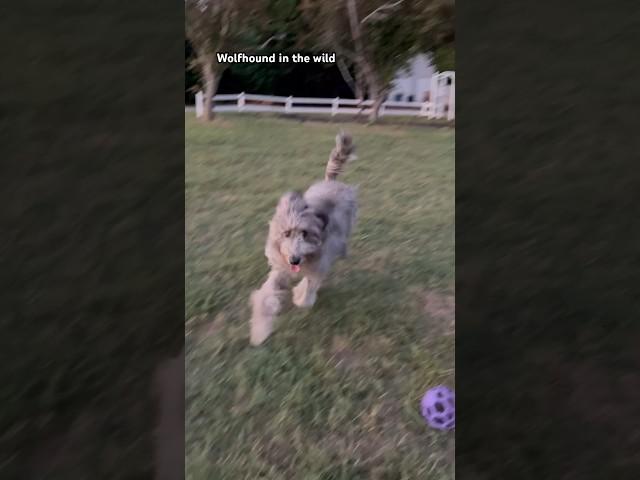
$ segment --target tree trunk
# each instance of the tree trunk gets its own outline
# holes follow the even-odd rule
[[[370,123],[374,123],[378,120],[379,116],[379,112],[382,104],[384,100],[384,96],[380,94],[373,98],[373,102],[372,109],[369,115],[369,121]]]
[[[203,121],[211,121],[215,116],[213,109],[213,97],[216,93],[218,76],[214,70],[213,65],[213,59],[208,58],[203,60],[202,65],[202,73],[205,84],[204,101]]]
[[[345,0],[346,4],[352,38],[354,42],[357,68],[357,72],[360,78],[364,77],[364,79],[369,90],[369,99],[373,100],[372,110],[369,115],[369,121],[372,123],[378,119],[378,113],[383,100],[383,91],[378,76],[375,71],[374,64],[371,60],[371,58],[363,40],[357,9],[356,0]]]
[[[377,80],[373,80],[373,86],[370,90],[370,97],[373,101],[373,102],[369,116],[369,122],[374,123],[378,120],[379,116],[380,109],[385,99],[386,91],[378,87],[378,83]]]
[[[354,93],[357,97],[357,87],[356,82],[350,72],[348,67],[342,59],[338,58],[336,64],[345,82]]]
[[[366,93],[366,84],[361,73],[360,74],[356,66],[355,75],[354,74],[355,79],[355,91],[354,91],[356,99],[360,102],[358,105],[359,109],[355,117],[357,120],[363,112],[365,106],[361,103],[365,101]]]
[[[374,100],[369,115],[369,123],[375,123],[378,119],[379,115],[379,111],[384,100],[385,90],[380,87],[380,83],[372,68],[365,68],[364,71],[366,72],[365,77],[368,88],[368,92],[369,100]]]
[[[355,79],[355,97],[359,100],[364,100],[365,96],[365,87],[364,83],[362,79],[362,75],[356,72]]]

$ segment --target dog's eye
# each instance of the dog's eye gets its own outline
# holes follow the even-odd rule
[[[301,233],[303,238],[306,238],[308,234],[309,233],[305,230],[301,230],[303,231]]]
[[[291,235],[291,230],[287,230],[284,232],[284,236],[287,238],[289,238]]]

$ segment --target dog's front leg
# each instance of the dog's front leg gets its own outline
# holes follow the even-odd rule
[[[317,292],[322,283],[324,276],[318,273],[310,274],[304,277],[300,282],[293,290],[293,302],[296,306],[301,307],[309,308],[313,306],[317,298]]]
[[[253,292],[251,298],[252,314],[250,324],[250,343],[255,346],[262,344],[268,338],[272,332],[277,315],[282,311],[286,298],[289,285],[289,276],[284,272],[272,270],[267,279],[260,289]]]

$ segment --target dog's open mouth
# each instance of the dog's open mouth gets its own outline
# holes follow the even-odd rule
[[[290,264],[290,268],[292,272],[296,273],[300,272],[300,266],[299,264],[297,265]]]

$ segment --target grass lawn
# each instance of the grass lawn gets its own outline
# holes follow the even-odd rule
[[[358,149],[359,160],[349,165],[340,180],[359,185],[359,219],[350,246],[350,258],[338,263],[311,311],[293,310],[282,316],[274,335],[259,349],[248,344],[249,294],[263,282],[269,269],[263,252],[268,222],[280,195],[290,189],[303,189],[321,177],[339,125],[325,122],[309,122],[253,116],[226,115],[207,125],[196,121],[191,113],[186,113],[186,359],[187,377],[186,448],[187,478],[200,480],[319,479],[454,479],[454,432],[440,433],[427,428],[419,413],[419,400],[426,389],[439,383],[454,386],[454,130],[412,126],[340,124],[352,133]]]

